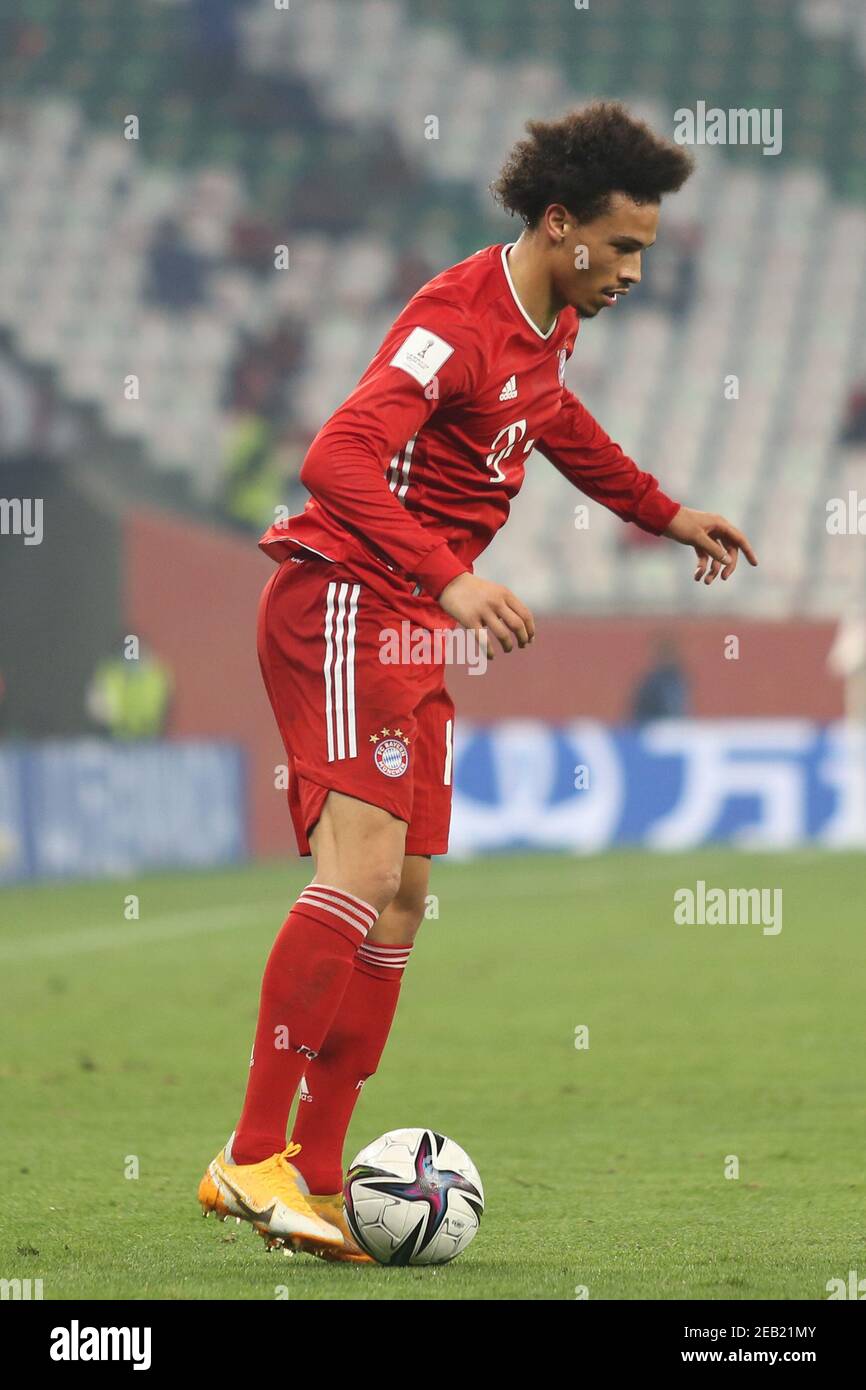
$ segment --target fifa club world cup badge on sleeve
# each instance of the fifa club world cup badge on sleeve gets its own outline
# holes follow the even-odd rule
[[[374,760],[379,771],[385,776],[394,778],[402,776],[408,769],[409,761],[408,744],[410,738],[399,729],[390,730],[384,727],[380,732],[370,735],[370,742],[375,745],[373,750]]]

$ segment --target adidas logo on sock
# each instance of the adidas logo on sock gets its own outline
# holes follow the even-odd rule
[[[507,381],[501,391],[499,397],[499,401],[505,401],[515,399],[518,393],[516,381],[516,378],[513,374]]]

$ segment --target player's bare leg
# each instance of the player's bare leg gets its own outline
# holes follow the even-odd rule
[[[381,915],[400,890],[407,825],[380,807],[331,790],[324,803],[320,818],[309,837],[315,865],[315,881],[346,891],[373,904]],[[371,939],[377,930],[375,925],[370,934]]]
[[[319,1054],[306,1070],[292,1140],[301,1145],[304,1178],[312,1189],[308,1199],[316,1214],[337,1226],[344,1238],[344,1246],[333,1251],[311,1248],[325,1259],[371,1262],[354,1242],[345,1219],[342,1192],[342,1155],[346,1132],[363,1083],[375,1072],[391,1027],[397,1003],[403,969],[424,915],[430,870],[429,856],[412,855],[404,857],[398,890],[357,953],[353,977]],[[343,868],[331,858],[327,869],[315,843],[317,880]],[[323,841],[332,848],[328,832]]]
[[[405,855],[398,892],[381,915],[367,938],[367,944],[412,945],[424,918],[429,885],[431,861],[429,856]]]

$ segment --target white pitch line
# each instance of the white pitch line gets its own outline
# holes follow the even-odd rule
[[[160,917],[151,922],[120,920],[116,925],[95,927],[72,932],[58,932],[0,943],[0,961],[12,961],[79,953],[120,947],[150,945],[154,943],[209,932],[235,929],[255,921],[263,922],[272,911],[275,935],[280,925],[280,904],[264,904],[219,909],[196,909]]]

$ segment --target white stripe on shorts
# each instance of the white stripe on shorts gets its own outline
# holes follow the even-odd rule
[[[357,757],[357,741],[355,695],[355,649],[356,619],[360,585],[331,581],[328,586],[324,628],[325,644],[324,664],[326,736],[329,762]]]

